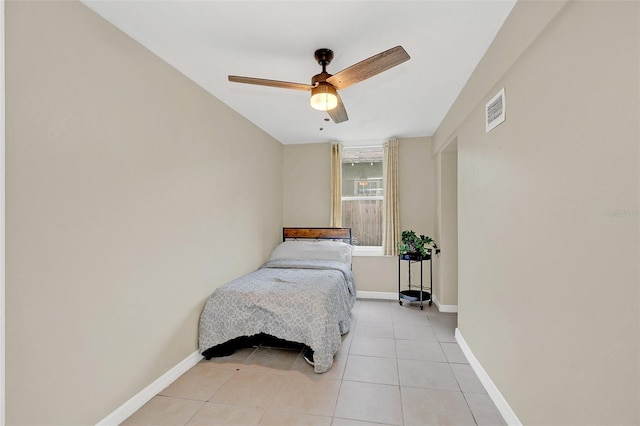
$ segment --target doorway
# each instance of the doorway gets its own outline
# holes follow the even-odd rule
[[[440,312],[458,312],[458,148],[457,137],[440,152],[439,163],[440,167],[439,180],[439,238],[438,242],[442,250],[439,265],[437,300]]]

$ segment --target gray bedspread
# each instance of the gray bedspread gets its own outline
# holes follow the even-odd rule
[[[334,356],[341,344],[341,335],[349,331],[351,323],[351,310],[355,302],[356,294],[354,278],[349,266],[341,262],[313,260],[274,260],[266,263],[258,270],[236,279],[216,289],[209,298],[201,314],[199,329],[199,349],[201,353],[210,348],[238,337],[265,333],[285,340],[302,343],[312,348],[314,352],[314,372],[325,373],[332,365]]]

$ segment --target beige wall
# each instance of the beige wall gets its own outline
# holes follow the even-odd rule
[[[319,227],[328,226],[330,221],[330,164],[331,147],[330,143],[322,143],[318,144],[308,144],[284,145],[283,188],[284,197],[283,202],[284,226]]]
[[[398,289],[398,262],[396,257],[388,256],[358,256],[353,257],[352,268],[356,282],[358,292],[396,292]],[[403,279],[406,279],[406,275],[403,275]],[[403,265],[403,272],[405,270]]]
[[[77,2],[8,2],[6,11],[6,424],[94,424],[197,349],[198,316],[207,296],[217,286],[260,265],[281,237],[283,146]]]
[[[330,186],[330,143],[324,144],[308,144],[286,145],[284,149],[284,226],[327,226],[329,222]],[[433,235],[435,210],[434,178],[435,180],[434,166],[431,156],[431,137],[399,139],[400,223],[402,229],[412,229],[421,234]],[[397,291],[397,257],[354,257],[353,268],[359,291],[393,292]],[[428,271],[428,267],[425,271],[425,278]]]
[[[399,162],[400,166],[399,175],[400,188],[399,192],[400,212],[400,224],[401,230],[411,229],[420,234],[434,236],[435,204],[435,168],[433,160],[430,155],[432,140],[431,136],[421,138],[405,138],[399,139]]]
[[[523,424],[639,424],[639,363],[639,188],[639,2],[572,2],[539,28],[543,29],[502,74],[502,68],[477,103],[454,106],[452,112],[468,109],[471,113],[453,126],[451,117],[445,121],[458,142],[459,252],[459,329],[464,339]],[[499,58],[497,48],[509,40],[518,40],[519,22],[526,28],[534,7],[549,8],[549,2],[518,3],[486,57]],[[502,87],[506,90],[507,120],[487,135],[484,124],[484,103]],[[463,90],[459,99],[472,99]],[[488,70],[486,61],[478,69]]]

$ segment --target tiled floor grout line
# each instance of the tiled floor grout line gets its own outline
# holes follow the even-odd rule
[[[398,389],[400,397],[401,411],[401,416],[402,420],[401,425],[405,425],[406,421],[405,420],[405,413],[403,401],[403,394],[401,382],[400,377],[400,369],[397,342],[395,326],[396,322],[392,314],[392,326],[394,341],[394,346],[396,354],[395,360],[396,362],[396,369],[398,376]]]
[[[333,423],[333,419],[335,418],[336,411],[342,388],[344,381],[343,379],[344,375],[344,370],[340,379],[340,384],[336,398],[333,408],[331,418],[332,419],[331,423]],[[345,371],[346,369],[346,364],[345,366]],[[348,363],[348,359],[346,362]]]
[[[200,407],[199,409],[195,411],[191,417],[185,422],[184,422],[183,426],[187,425],[203,408],[207,404],[206,400]]]

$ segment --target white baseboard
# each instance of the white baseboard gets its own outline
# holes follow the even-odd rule
[[[491,398],[507,424],[515,426],[522,426],[522,424],[519,420],[514,412],[511,408],[508,403],[474,355],[461,334],[458,328],[456,328],[455,333],[456,340],[467,359],[470,365],[487,391],[490,398]]]
[[[369,299],[392,300],[398,300],[398,292],[383,292],[361,291],[357,291],[357,299]],[[437,307],[440,312],[453,313],[458,313],[458,305],[443,305],[439,303],[438,299],[433,295],[433,301]]]
[[[197,364],[203,357],[197,350],[168,371],[103,419],[96,425],[101,426],[115,426],[120,424],[134,413],[155,396],[178,378],[188,370]]]
[[[444,305],[440,303],[440,302],[434,294],[433,298],[433,302],[437,305],[439,311],[441,312],[452,313],[457,313],[458,311],[458,305]]]
[[[398,300],[398,292],[381,292],[361,291],[357,291],[357,299],[373,299],[394,300]]]

